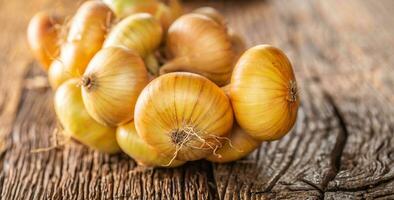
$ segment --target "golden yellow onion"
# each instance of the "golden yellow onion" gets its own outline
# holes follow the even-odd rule
[[[300,101],[298,96],[296,81],[291,64],[285,54],[279,49],[269,45],[258,45],[246,51],[239,60],[234,70],[231,80],[230,95],[236,119],[240,126],[253,137],[260,140],[275,140],[281,138],[291,129],[295,122]]]
[[[73,78],[72,77],[71,73],[67,72],[65,68],[63,63],[59,60],[54,60],[51,65],[48,72],[48,76],[49,82],[51,86],[53,89],[57,89],[61,84],[71,78]]]
[[[137,133],[135,126],[133,121],[129,123],[121,126],[117,128],[116,135],[118,144],[123,151],[131,157],[139,164],[144,166],[155,167],[176,167],[181,165],[185,163],[184,161],[179,161],[175,160],[171,162],[171,158],[162,155],[157,152],[144,141]]]
[[[220,146],[223,141],[221,136],[226,135],[231,129],[233,121],[233,114],[229,100],[223,91],[213,83],[207,79],[199,75],[185,72],[168,73],[155,79],[141,92],[136,105],[134,118],[135,125],[139,135],[152,147],[166,156],[172,157],[178,160],[197,160],[205,157],[216,150]]]
[[[210,18],[199,14],[191,14],[183,15],[174,22],[169,29],[167,36],[167,42],[166,46],[170,59],[161,69],[161,73],[165,73],[177,71],[186,71],[196,73],[205,76],[220,86],[225,85],[229,80],[235,59],[235,54],[232,48],[232,44],[229,36],[226,27],[216,22]]]
[[[148,82],[148,75],[143,60],[133,51],[120,47],[109,47],[101,50],[96,54],[89,64],[82,78],[82,91],[83,101],[89,114],[96,120],[104,125],[115,126],[129,122],[133,119],[134,107],[139,94]]]
[[[120,150],[116,140],[116,129],[103,126],[94,121],[86,111],[82,102],[81,91],[78,85],[78,80],[72,79],[61,85],[56,92],[55,97],[55,110],[58,118],[66,133],[71,135],[71,137],[88,146],[103,152],[112,153],[118,152]]]
[[[84,72],[90,60],[102,46],[108,30],[114,17],[110,8],[100,1],[87,1],[81,5],[71,22],[69,34],[68,34],[66,43],[68,43],[61,47],[60,60],[64,63],[66,71],[70,72],[75,77],[81,76]]]
[[[62,22],[61,18],[57,16],[52,16],[45,12],[40,12],[33,16],[29,23],[27,33],[28,41],[29,45],[35,56],[41,64],[44,70],[47,71],[52,61],[58,56],[59,52],[59,37],[60,32],[59,27]]]
[[[126,48],[134,50],[139,53],[141,57],[145,58],[155,50],[157,49],[161,42],[163,32],[159,22],[155,19],[149,14],[145,13],[138,13],[130,16],[124,19],[115,26],[111,31],[104,43],[104,47],[117,46],[122,46]]]
[[[260,141],[254,139],[250,136],[235,123],[234,122],[234,126],[230,134],[227,137],[230,139],[221,148],[216,151],[216,155],[213,154],[206,158],[208,160],[212,162],[222,163],[235,161],[240,159],[248,155],[260,145]]]

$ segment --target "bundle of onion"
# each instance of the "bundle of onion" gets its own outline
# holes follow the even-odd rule
[[[55,95],[55,110],[61,124],[68,135],[85,144],[100,151],[112,153],[121,149],[141,165],[152,166],[176,167],[193,160],[203,159],[221,163],[234,161],[246,156],[260,145],[261,141],[278,140],[290,131],[295,122],[299,105],[297,86],[292,66],[284,53],[277,48],[267,45],[259,45],[244,52],[245,46],[242,39],[229,28],[225,19],[217,10],[207,7],[198,9],[177,19],[167,31],[167,27],[181,12],[181,7],[177,0],[171,0],[168,6],[156,0],[141,1],[133,0],[104,0],[106,4],[99,1],[87,1],[81,6],[72,20],[66,42],[60,46],[59,41],[60,34],[56,27],[60,20],[44,13],[34,17],[29,26],[28,37],[31,48],[45,68],[51,64],[48,73],[50,82],[53,88],[58,88]],[[113,18],[111,8],[121,19],[106,36]],[[156,78],[149,84],[148,72]],[[165,49],[164,56],[159,54]],[[159,63],[156,58],[162,58]],[[51,63],[53,57],[57,58]],[[234,116],[236,120],[233,126]]]

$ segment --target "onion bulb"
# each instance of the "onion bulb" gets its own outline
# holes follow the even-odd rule
[[[229,135],[227,137],[230,139],[215,153],[218,155],[211,155],[208,157],[206,159],[212,162],[216,162],[221,163],[230,162],[238,160],[246,156],[254,150],[260,145],[260,141],[254,139],[250,136],[235,123],[233,129]]]
[[[168,31],[166,48],[169,60],[161,69],[161,74],[176,71],[186,71],[196,73],[204,76],[211,80],[220,86],[225,85],[229,81],[235,60],[235,53],[232,47],[230,36],[228,35],[226,27],[218,23],[205,15],[191,13],[184,15],[176,20],[171,26]]]
[[[226,135],[231,129],[233,122],[233,115],[231,106],[229,100],[223,91],[211,81],[199,75],[185,72],[176,72],[163,75],[155,79],[146,86],[140,95],[137,102],[134,115],[136,129],[139,135],[153,148],[164,155],[175,159],[184,161],[201,159],[216,151],[224,142],[222,136]]]
[[[269,45],[258,45],[246,51],[241,57],[236,65],[231,79],[230,92],[230,96],[236,119],[240,126],[253,137],[260,140],[275,140],[281,138],[291,129],[295,122],[300,101],[298,95],[297,85],[293,70],[290,62],[284,53],[279,49]]]
[[[60,31],[58,25],[62,24],[62,19],[57,16],[52,16],[45,12],[40,12],[33,16],[29,23],[27,32],[27,36],[29,45],[35,56],[41,64],[44,70],[47,71],[53,59],[57,57],[59,53],[59,47]]]
[[[59,60],[54,60],[51,65],[48,72],[48,76],[49,82],[50,84],[53,89],[57,89],[62,83],[72,78],[72,75],[68,72],[66,70],[63,63]]]
[[[64,129],[65,133],[82,143],[90,147],[103,152],[112,153],[118,152],[120,150],[116,140],[116,129],[107,127],[101,125],[92,119],[85,109],[82,101],[81,90],[77,85],[79,80],[71,79],[60,86],[55,94],[55,111],[60,122]]]
[[[82,78],[81,84],[83,101],[89,114],[96,120],[102,124],[110,126],[117,126],[133,120],[134,108],[138,95],[148,82],[148,75],[143,61],[137,53],[122,47],[109,47],[101,50],[95,55],[89,64]]]
[[[157,152],[144,141],[137,133],[135,126],[133,121],[129,123],[121,126],[117,128],[116,135],[117,141],[121,149],[127,154],[131,157],[140,165],[151,167],[164,167],[162,166],[171,167],[176,167],[181,165],[185,163],[184,161],[179,161],[175,160],[171,163],[171,158],[163,156]]]
[[[84,72],[90,60],[102,46],[113,17],[112,11],[103,3],[99,1],[87,1],[81,5],[71,22],[70,29],[67,39],[67,44],[63,45],[61,49],[60,60],[64,63],[65,69],[75,77],[81,76]]]
[[[145,13],[138,13],[140,14],[135,14],[128,17],[119,22],[111,31],[104,43],[104,47],[117,46],[122,46],[126,48],[134,50],[139,53],[141,57],[145,58],[155,50],[157,49],[161,42],[163,32],[159,22],[155,19],[149,14]]]

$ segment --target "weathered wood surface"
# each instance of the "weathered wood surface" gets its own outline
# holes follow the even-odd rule
[[[202,5],[211,5],[221,10],[227,16],[229,24],[246,38],[248,46],[263,43],[273,44],[283,49],[292,60],[301,89],[302,105],[296,126],[292,132],[280,141],[265,143],[246,159],[228,164],[218,165],[203,161],[193,162],[177,169],[144,169],[137,167],[133,160],[122,154],[111,156],[92,151],[74,141],[61,149],[40,153],[31,153],[31,150],[52,145],[53,136],[57,126],[52,105],[52,92],[48,89],[33,89],[25,87],[27,80],[44,74],[28,50],[25,38],[26,25],[33,13],[43,9],[54,9],[60,13],[72,13],[77,1],[32,0],[28,1],[16,0],[10,1],[0,0],[0,193],[1,199],[271,199],[394,199],[394,55],[394,0],[354,0],[342,1],[292,0],[187,2],[188,9]]]

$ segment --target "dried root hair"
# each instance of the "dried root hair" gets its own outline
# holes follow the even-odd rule
[[[32,149],[30,152],[31,153],[39,153],[46,152],[63,147],[64,146],[67,144],[69,144],[71,140],[71,136],[64,134],[64,131],[62,127],[58,124],[56,128],[53,131],[53,135],[51,143],[53,143],[52,146],[48,147]]]
[[[240,151],[233,146],[231,140],[227,137],[218,136],[210,134],[208,135],[201,131],[196,130],[193,126],[188,125],[184,125],[180,128],[176,129],[171,132],[171,142],[176,145],[176,149],[171,159],[167,165],[163,165],[167,167],[171,165],[178,155],[179,151],[185,146],[198,150],[211,150],[212,154],[220,158],[223,157],[217,153],[217,150],[223,147],[224,141],[228,142],[231,148],[235,149],[238,151]],[[201,142],[201,145],[199,146],[188,145],[189,141],[197,140]],[[205,138],[201,137],[200,135],[208,136]],[[214,141],[209,141],[212,139]]]

